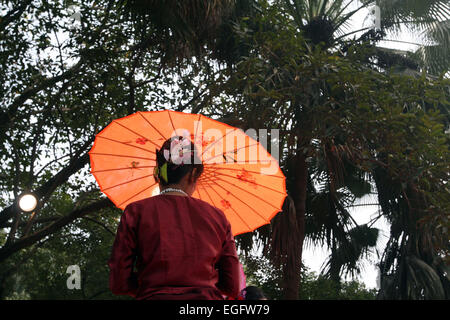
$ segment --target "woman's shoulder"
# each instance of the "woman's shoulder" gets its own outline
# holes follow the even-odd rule
[[[228,221],[223,211],[220,209],[201,199],[193,197],[189,197],[170,195],[158,195],[139,200],[131,203],[127,205],[128,211],[134,211],[141,212],[144,207],[147,211],[149,207],[159,208],[163,201],[169,205],[173,201],[186,201],[190,206],[194,207],[198,211],[202,212],[206,212],[225,223]]]
[[[126,206],[125,211],[140,213],[144,210],[148,210],[149,206],[150,207],[158,206],[163,198],[162,198],[158,195],[159,196],[154,196],[135,201],[130,203]]]
[[[138,207],[147,205],[152,202],[155,201],[155,196],[151,197],[150,197],[135,201],[128,204],[127,207]]]
[[[204,200],[194,197],[189,197],[189,200],[198,205],[206,207],[216,211],[222,212],[221,210],[212,205],[208,202]]]

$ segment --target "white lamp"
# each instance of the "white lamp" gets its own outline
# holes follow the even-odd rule
[[[25,212],[32,212],[36,207],[38,202],[36,196],[30,193],[24,193],[24,194],[20,196],[18,203],[21,210]]]

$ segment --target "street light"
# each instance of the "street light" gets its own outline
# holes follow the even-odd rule
[[[31,193],[24,193],[24,194],[20,196],[18,203],[21,210],[25,212],[30,212],[34,211],[37,205],[38,201],[36,196]]]
[[[20,209],[24,212],[28,213],[32,212],[31,216],[30,217],[24,230],[24,236],[26,237],[28,234],[31,228],[32,223],[35,217],[36,213],[34,210],[36,209],[38,203],[38,199],[34,194],[29,192],[25,192],[19,197],[18,201],[18,205]]]

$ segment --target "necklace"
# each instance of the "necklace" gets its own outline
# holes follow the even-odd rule
[[[183,194],[187,196],[189,196],[186,192],[180,189],[174,188],[167,188],[165,189],[161,191],[160,190],[160,194],[163,194],[169,192],[178,192]]]

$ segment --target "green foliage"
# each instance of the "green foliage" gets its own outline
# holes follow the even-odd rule
[[[288,190],[294,190],[296,183],[294,155],[301,152],[307,156],[310,179],[306,216],[306,235],[317,244],[327,244],[333,253],[330,260],[335,278],[344,269],[358,272],[357,262],[376,242],[375,238],[352,237],[350,230],[360,230],[346,208],[372,188],[368,184],[376,186],[382,213],[392,225],[391,237],[397,240],[401,234],[409,240],[400,244],[434,269],[445,288],[448,282],[441,258],[448,258],[448,230],[443,223],[448,223],[448,166],[449,162],[448,137],[445,133],[449,118],[449,80],[444,78],[431,79],[424,74],[418,77],[379,72],[357,60],[309,46],[300,33],[269,8],[261,19],[281,26],[277,30],[253,33],[242,27],[242,34],[255,48],[247,57],[243,57],[227,84],[237,100],[230,100],[229,106],[235,115],[254,127],[276,127],[284,131],[279,143],[284,152],[280,160],[286,173]],[[391,254],[402,261],[409,255],[391,250]],[[356,176],[365,191],[355,187]],[[423,278],[415,288],[423,288],[426,284]],[[413,298],[419,295],[406,293],[403,297]],[[388,179],[380,181],[380,170]],[[405,283],[401,287],[402,292],[409,292]]]
[[[338,283],[330,279],[320,275],[318,276],[314,273],[305,274],[305,278],[300,285],[300,299],[305,300],[376,300],[377,289],[367,289],[363,283],[354,280],[350,281],[340,282]]]
[[[109,289],[109,269],[107,265],[116,227],[118,214],[117,210],[106,210],[92,217],[86,217],[69,226],[65,227],[53,235],[52,239],[37,247],[32,247],[19,253],[1,265],[3,270],[17,266],[16,272],[11,276],[7,278],[3,293],[5,299],[129,299],[125,297],[113,296]],[[79,265],[81,273],[81,289],[68,289],[66,282],[70,275],[66,271],[70,265]],[[91,218],[99,223],[93,224]],[[35,251],[30,257],[31,251]]]
[[[188,60],[190,64],[169,66],[165,58],[167,52],[163,42],[149,39],[156,35],[154,26],[147,24],[145,19],[128,20],[118,11],[114,10],[115,1],[73,1],[69,4],[64,1],[25,2],[19,7],[4,2],[0,5],[2,12],[9,12],[0,23],[1,70],[0,77],[0,172],[0,224],[2,245],[6,229],[17,224],[17,229],[10,233],[10,243],[24,239],[26,217],[19,213],[14,201],[25,190],[35,190],[40,198],[40,205],[32,232],[42,231],[54,221],[100,199],[98,188],[86,165],[89,159],[87,154],[97,133],[115,118],[119,118],[138,111],[163,109],[169,107],[182,111],[189,108],[199,111],[206,106],[202,96],[209,96],[208,85],[214,78],[208,79],[209,74],[216,72],[204,67],[205,61]],[[69,5],[74,5],[81,15],[80,21],[74,21]],[[6,248],[0,248],[0,252],[5,252]]]
[[[377,289],[367,289],[364,284],[358,281],[340,282],[335,281],[310,271],[306,268],[302,268],[301,275],[301,281],[299,285],[299,300],[375,300],[377,293]],[[255,285],[262,289],[269,299],[279,300],[283,298],[283,278],[282,271],[273,266],[267,258],[251,255],[241,259],[245,261],[244,268],[247,279],[247,285]]]
[[[271,264],[267,258],[261,257],[261,259],[249,256],[247,256],[244,260],[241,256],[240,260],[243,262],[244,268],[244,272],[246,276],[246,285],[253,285],[261,288],[265,294],[269,299],[279,300],[283,298],[283,294],[282,290],[283,286],[282,279],[282,271],[276,268]]]

